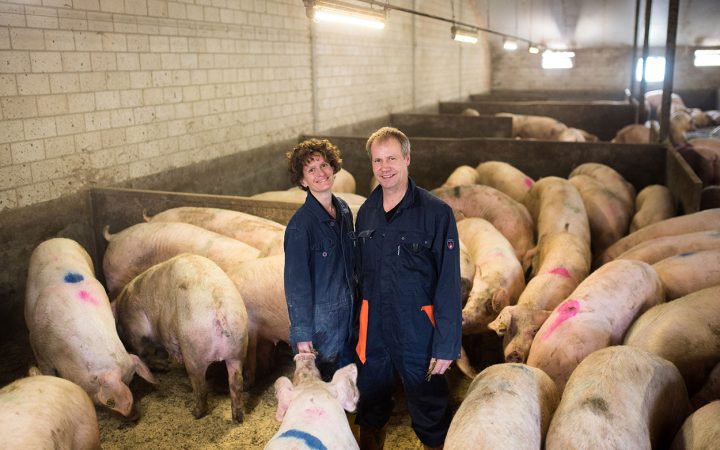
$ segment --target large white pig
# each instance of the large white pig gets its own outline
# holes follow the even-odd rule
[[[345,449],[350,450],[359,448],[348,423],[345,411],[354,412],[360,395],[356,387],[357,369],[353,363],[336,371],[330,383],[323,382],[315,365],[315,355],[302,353],[295,356],[296,367],[294,376],[292,381],[286,377],[279,377],[274,385],[278,404],[275,418],[282,422],[278,431],[265,446],[265,450],[309,449]]]
[[[473,167],[465,165],[461,165],[456,168],[441,187],[452,187],[457,186],[477,184],[478,182],[478,175],[477,171]]]
[[[672,443],[670,450],[709,450],[717,448],[720,441],[720,399],[700,408],[687,418]]]
[[[118,336],[108,297],[103,287],[97,279],[88,275],[93,269],[81,262],[91,260],[82,247],[67,239],[54,239],[40,245],[37,253],[30,257],[33,262],[32,269],[43,267],[47,270],[39,275],[34,273],[29,276],[29,283],[39,284],[32,287],[32,292],[37,292],[37,297],[26,305],[26,320],[31,345],[42,374],[52,375],[57,374],[79,385],[98,403],[127,416],[131,416],[133,404],[132,394],[128,386],[135,373],[150,382],[155,383],[153,376],[145,365],[137,356],[127,353]],[[68,255],[73,252],[77,255],[68,258],[66,263],[59,257]],[[51,249],[58,249],[57,255]]]
[[[126,284],[143,271],[156,264],[186,252],[198,254],[209,258],[224,269],[233,263],[257,258],[260,253],[258,249],[239,241],[191,224],[171,222],[141,223],[127,228],[116,234],[110,234],[105,228],[105,239],[109,242],[103,258],[103,268],[108,289],[110,296],[114,298]]]
[[[648,127],[642,124],[630,124],[619,130],[611,141],[611,143],[626,144],[651,144],[651,139],[655,139],[654,135],[650,127]]]
[[[598,180],[587,175],[575,175],[570,178],[570,182],[577,188],[582,198],[588,217],[591,234],[591,246],[594,254],[598,254],[612,244],[627,234],[628,229],[631,218],[631,211],[621,199],[608,189]]]
[[[499,161],[487,161],[479,164],[476,168],[478,175],[478,179],[477,183],[492,187],[504,193],[516,201],[522,203],[525,196],[534,184],[534,180],[518,169],[507,163]]]
[[[480,218],[468,218],[458,222],[457,226],[460,239],[466,244],[467,249],[475,263],[476,269],[472,288],[462,312],[462,328],[464,334],[473,334],[488,331],[487,326],[505,306],[515,303],[525,286],[523,270],[510,243],[490,222]]]
[[[720,208],[715,208],[701,211],[694,213],[671,218],[643,227],[621,239],[604,251],[600,258],[600,263],[605,263],[615,258],[622,253],[644,241],[663,236],[669,236],[707,230],[720,230]]]
[[[536,225],[538,242],[546,235],[561,232],[569,232],[578,236],[583,240],[590,243],[590,230],[587,213],[581,196],[576,187],[567,180],[559,177],[546,177],[537,181],[525,197],[524,202]]]
[[[76,384],[64,379],[50,376],[37,375],[17,380],[0,389],[0,446],[5,449],[20,449],[97,450],[101,449],[99,429],[94,405],[84,390]]]
[[[226,209],[198,207],[178,207],[163,211],[151,217],[142,214],[146,222],[180,222],[192,224],[238,240],[257,248],[262,256],[268,256],[282,253],[285,226],[271,220],[245,213]]]
[[[553,118],[544,116],[528,115],[523,115],[508,113],[497,113],[496,116],[501,117],[508,117],[512,118],[513,137],[524,139],[530,139],[549,140],[556,141],[567,128],[566,125]]]
[[[471,384],[463,401],[453,418],[445,442],[445,448],[459,450],[530,449],[541,449],[543,441],[553,413],[559,401],[560,394],[551,379],[541,370],[521,364],[505,363],[490,366],[477,375]]]
[[[635,318],[651,307],[664,300],[663,287],[653,267],[641,261],[617,260],[603,266],[588,276],[570,295],[566,300],[559,304],[537,333],[530,349],[527,364],[542,369],[554,380],[561,390],[578,363],[595,350],[621,343],[626,331]]]
[[[581,362],[571,376],[550,424],[546,439],[546,450],[588,449],[599,450],[612,450],[623,449],[646,450],[664,448],[676,433],[689,409],[688,396],[681,376],[673,364],[649,352],[637,348],[620,345],[602,349],[591,354]]]
[[[635,211],[634,209],[636,192],[634,186],[625,179],[622,175],[612,168],[604,164],[596,163],[585,163],[576,167],[568,176],[568,178],[578,175],[587,175],[599,181],[607,189],[620,198],[625,205],[631,218]]]
[[[207,413],[207,385],[205,379],[207,368],[212,362],[223,361],[227,368],[232,409],[232,418],[240,423],[243,418],[242,390],[243,386],[243,367],[248,345],[248,317],[242,297],[233,282],[214,262],[202,256],[191,254],[182,254],[146,270],[127,284],[113,303],[120,335],[134,351],[143,356],[154,353],[155,347],[161,347],[175,360],[184,364],[191,381],[195,398],[194,417],[199,418]]]
[[[720,248],[720,230],[713,230],[711,231],[702,231],[671,236],[663,236],[642,242],[619,255],[616,259],[631,259],[638,260],[653,264],[666,258],[684,253],[700,251]]]
[[[632,219],[628,232],[633,232],[639,229],[652,224],[675,216],[676,212],[675,204],[670,191],[666,186],[660,185],[649,185],[641,190],[637,195],[635,199],[635,214]]]
[[[525,362],[533,340],[538,330],[556,306],[568,296],[589,273],[591,258],[588,243],[572,233],[562,232],[544,236],[539,243],[537,253],[533,259],[533,276],[521,294],[516,305],[506,306],[488,327],[503,337],[503,345],[505,360],[509,362]]]
[[[720,249],[714,249],[683,253],[663,259],[653,265],[665,289],[667,299],[672,300],[702,289],[720,284]]]
[[[715,400],[720,399],[720,363],[717,363],[710,373],[701,389],[691,397],[691,403],[694,409],[697,409]]]
[[[525,254],[534,246],[533,229],[533,222],[527,209],[521,204],[499,191],[489,186],[476,185],[437,189],[432,192],[452,207],[458,221],[467,217],[475,217],[482,218],[488,221],[503,234],[512,245],[519,261],[523,262]]]
[[[640,316],[628,331],[624,340],[626,345],[638,347],[651,352],[675,364],[682,374],[691,395],[701,388],[713,367],[720,362],[720,286],[715,286],[689,294],[670,302],[653,307]]]

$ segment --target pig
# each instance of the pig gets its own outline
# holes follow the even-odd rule
[[[678,151],[688,163],[700,179],[704,186],[715,185],[720,184],[720,139],[696,138],[688,141],[686,145],[679,147]]]
[[[577,365],[588,355],[594,351],[612,345],[619,344],[631,323],[646,310],[664,300],[663,287],[653,267],[640,261],[618,260],[604,265],[582,281],[566,300],[559,304],[541,327],[533,340],[528,357],[528,365],[542,369],[553,379],[562,391],[570,375]]]
[[[477,183],[492,187],[502,192],[510,197],[517,202],[522,203],[525,196],[534,184],[534,180],[513,166],[507,163],[498,161],[487,161],[479,164],[476,168],[478,175],[478,179]]]
[[[627,234],[631,217],[631,211],[623,201],[596,179],[586,175],[576,175],[571,177],[569,181],[577,188],[582,198],[588,217],[591,234],[591,245],[593,254],[598,254]]]
[[[642,242],[619,255],[616,259],[630,259],[642,261],[651,264],[656,263],[666,258],[684,253],[720,248],[720,230],[714,230],[712,231],[703,231],[672,236],[664,236]]]
[[[627,144],[649,144],[656,139],[651,129],[643,124],[631,124],[620,129],[612,139],[610,143]]]
[[[2,436],[2,447],[8,449],[51,449],[74,450],[101,450],[99,429],[95,409],[92,401],[81,387],[67,380],[52,376],[36,375],[14,381],[0,390],[0,436]]]
[[[475,109],[471,108],[466,108],[459,114],[462,116],[475,117],[479,117],[480,113]]]
[[[278,431],[265,446],[265,450],[306,449],[359,449],[350,427],[344,411],[354,412],[359,398],[359,393],[356,386],[357,368],[353,363],[336,371],[330,383],[323,382],[315,365],[315,355],[307,353],[299,353],[294,358],[296,365],[293,381],[284,376],[277,379],[274,385],[278,404],[275,418],[282,422]]]
[[[259,256],[268,256],[283,253],[283,246],[285,226],[273,221],[242,212],[217,208],[191,207],[179,207],[166,210],[151,217],[143,213],[144,221],[149,222],[180,222],[192,224],[237,240],[241,241],[254,247],[260,251]]]
[[[720,364],[718,362],[708,376],[706,381],[699,391],[694,394],[691,399],[691,404],[694,409],[698,409],[711,402],[714,400],[720,399]]]
[[[475,264],[463,241],[459,241],[460,258],[461,296],[463,303],[466,301],[470,291],[472,289],[472,285],[476,270]]]
[[[587,243],[577,236],[566,231],[547,235],[539,243],[537,253],[533,260],[533,275],[518,299],[517,305],[506,306],[488,327],[503,337],[503,347],[506,362],[525,362],[533,340],[538,330],[556,306],[569,295],[589,273],[591,260],[590,249]]]
[[[681,428],[676,435],[671,445],[670,450],[707,450],[716,448],[720,439],[720,400],[717,400],[697,410],[686,419]]]
[[[551,379],[541,370],[521,364],[504,363],[490,366],[483,370],[472,382],[462,403],[452,419],[445,442],[445,448],[456,450],[510,449],[531,448],[540,449],[553,413],[560,399],[560,394]]]
[[[585,135],[582,131],[576,128],[569,127],[564,130],[558,135],[557,140],[563,142],[586,142]]]
[[[147,367],[136,355],[128,354],[118,336],[108,297],[103,287],[97,279],[89,275],[93,268],[83,265],[82,260],[91,260],[83,248],[64,239],[41,243],[31,257],[31,270],[44,267],[50,271],[29,274],[29,283],[37,283],[31,290],[39,294],[26,304],[26,322],[29,332],[30,343],[41,372],[47,375],[57,374],[81,386],[94,401],[132,419],[138,418],[137,411],[133,411],[133,396],[128,386],[135,373],[154,385],[155,380]]]
[[[684,110],[678,110],[671,113],[669,127],[669,141],[676,147],[681,146],[687,142],[686,132],[689,131],[695,130],[692,118],[689,112],[683,109]]]
[[[525,287],[523,270],[508,240],[489,222],[480,218],[468,218],[457,223],[459,237],[466,245],[476,265],[476,270],[472,288],[462,312],[462,329],[464,334],[475,334],[488,331],[487,326],[505,306],[516,303],[518,297]]]
[[[720,283],[720,249],[714,249],[683,253],[666,258],[652,265],[664,285],[668,301],[688,294]]]
[[[634,186],[625,180],[623,176],[609,166],[598,163],[585,163],[576,167],[568,176],[569,179],[577,175],[587,175],[597,180],[605,186],[605,188],[621,199],[629,212],[631,217],[634,213],[634,208],[636,192]]]
[[[446,181],[441,187],[444,188],[457,186],[477,184],[478,180],[478,174],[474,167],[463,165],[457,167],[451,174]]]
[[[559,404],[551,421],[546,438],[545,450],[588,449],[606,450],[617,449],[649,450],[664,447],[676,433],[689,409],[688,396],[680,374],[673,364],[649,352],[633,347],[618,345],[593,352],[581,362],[570,377]]]
[[[605,250],[599,258],[601,263],[605,263],[612,260],[622,253],[640,243],[657,237],[666,236],[670,236],[700,231],[720,229],[720,208],[716,208],[667,219],[642,228],[624,237]]]
[[[655,117],[659,117],[661,112],[661,106],[662,102],[663,90],[653,90],[645,93],[645,103],[648,114]],[[686,107],[681,97],[677,94],[671,92],[671,111],[678,108],[685,109]]]
[[[562,133],[567,129],[566,125],[552,118],[544,116],[528,115],[522,115],[507,113],[497,113],[496,116],[501,117],[508,117],[512,118],[513,137],[524,139],[533,139],[557,141]]]
[[[333,184],[332,191],[334,193],[345,193],[356,194],[356,182],[354,176],[349,172],[342,168],[335,174],[335,179]]]
[[[670,302],[653,307],[640,316],[629,329],[624,339],[626,345],[641,348],[657,355],[673,363],[679,370],[691,395],[699,390],[713,367],[720,362],[720,336],[717,332],[720,328],[720,286],[714,286],[687,295]]]
[[[675,216],[676,212],[675,202],[669,189],[665,186],[656,184],[647,186],[638,193],[635,199],[635,213],[632,219],[629,229],[631,233],[639,229],[652,224]]]
[[[715,123],[711,115],[697,108],[690,108],[689,111],[693,124],[697,128],[702,128],[711,126]]]
[[[501,192],[489,186],[473,185],[438,189],[431,192],[452,207],[457,221],[467,217],[479,217],[488,221],[503,234],[512,245],[518,260],[523,261],[528,250],[534,246],[533,231],[533,221],[525,207]]]
[[[537,227],[537,238],[538,242],[546,235],[558,232],[569,232],[576,235],[586,242],[590,243],[590,228],[587,213],[581,196],[576,187],[567,180],[559,177],[546,177],[537,181],[524,199],[524,203],[531,215]]]
[[[108,246],[103,257],[103,268],[108,289],[111,297],[117,296],[121,289],[136,276],[153,265],[185,252],[195,253],[209,258],[225,269],[232,262],[258,258],[259,250],[247,244],[191,224],[168,222],[157,223],[142,223],[131,226],[116,234],[110,234],[106,226],[104,233]]]
[[[203,417],[207,412],[207,387],[205,379],[207,368],[212,362],[223,361],[227,367],[233,420],[242,422],[243,416],[242,392],[243,384],[242,370],[248,347],[248,318],[243,300],[234,283],[218,265],[203,256],[185,253],[153,266],[136,277],[127,284],[113,303],[119,334],[131,349],[143,356],[153,352],[156,347],[161,347],[175,360],[184,364],[192,384],[195,401],[193,412],[195,418]]]

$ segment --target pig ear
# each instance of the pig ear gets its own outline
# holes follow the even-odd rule
[[[359,393],[356,385],[358,372],[355,364],[350,364],[335,372],[331,384],[331,391],[344,409],[349,412],[355,412],[359,398]]]
[[[506,306],[508,306],[509,300],[508,292],[503,288],[498,288],[494,294],[492,300],[492,307],[495,312],[499,312]]]
[[[294,387],[289,378],[283,376],[277,379],[274,385],[276,398],[278,403],[276,413],[276,417],[277,421],[282,421],[294,396]]]
[[[498,336],[503,336],[509,329],[511,325],[512,321],[512,314],[513,306],[508,306],[503,309],[494,321],[488,324],[488,328],[496,332]]]
[[[158,383],[147,366],[145,364],[139,357],[133,354],[129,354],[135,368],[135,373],[150,383],[157,385]]]
[[[96,396],[97,401],[101,404],[117,412],[126,417],[130,415],[132,409],[133,399],[131,391],[118,377],[107,374],[104,374],[97,378],[99,386]]]

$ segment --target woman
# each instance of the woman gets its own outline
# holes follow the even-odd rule
[[[355,284],[353,269],[353,254],[354,244],[353,217],[347,203],[333,195],[331,191],[336,173],[340,170],[342,161],[339,150],[326,139],[308,139],[287,153],[291,182],[307,192],[306,202],[296,212],[288,224],[284,237],[285,260],[284,284],[290,320],[290,342],[298,353],[317,353],[316,363],[324,379],[329,380],[337,369],[352,361],[352,352],[348,343],[352,316]]]

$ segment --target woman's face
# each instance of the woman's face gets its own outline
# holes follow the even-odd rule
[[[334,171],[332,167],[320,153],[313,153],[308,161],[303,168],[303,176],[301,183],[304,187],[308,188],[311,192],[316,193],[326,192],[331,190],[334,180]]]

